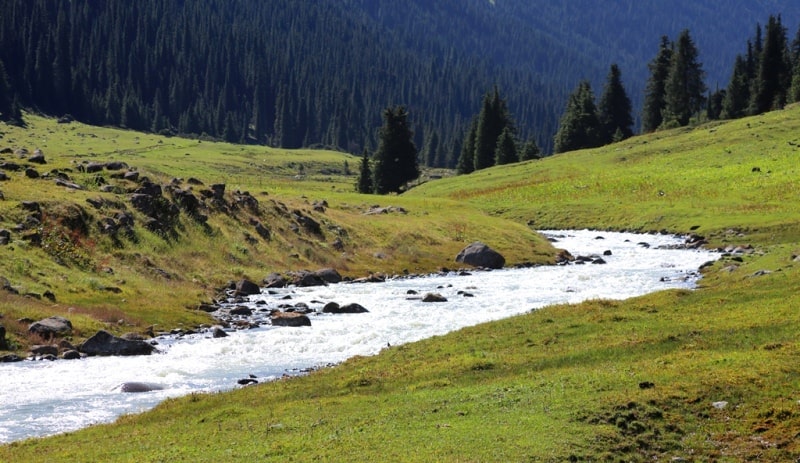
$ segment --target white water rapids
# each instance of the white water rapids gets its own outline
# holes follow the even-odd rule
[[[443,334],[463,327],[516,315],[556,303],[575,303],[589,299],[622,299],[670,288],[694,288],[699,266],[718,257],[709,251],[659,249],[684,242],[679,237],[586,231],[550,231],[542,233],[557,239],[555,245],[575,255],[601,255],[606,265],[567,265],[473,273],[469,276],[441,275],[368,284],[342,284],[309,288],[288,288],[275,295],[264,293],[250,298],[253,309],[273,308],[280,304],[304,302],[319,312],[326,302],[359,303],[370,311],[363,314],[311,314],[311,328],[266,327],[229,333],[229,337],[212,339],[209,333],[194,335],[175,340],[159,339],[160,354],[136,357],[95,357],[78,360],[32,361],[0,365],[0,443],[70,431],[98,423],[110,422],[121,415],[148,410],[167,398],[199,391],[220,391],[239,387],[236,380],[253,375],[264,381],[317,366],[340,362],[355,355],[374,355],[389,344],[395,345]],[[116,386],[131,381],[156,383],[165,389],[146,393],[121,393]],[[443,303],[427,303],[409,297],[408,291],[439,293],[449,300]],[[457,292],[466,291],[475,297],[465,297]],[[290,294],[291,302],[280,299]],[[607,249],[612,255],[602,256]]]

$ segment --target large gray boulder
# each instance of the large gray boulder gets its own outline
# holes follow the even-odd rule
[[[456,257],[456,262],[462,263],[476,267],[480,267],[494,269],[501,269],[505,264],[505,259],[502,255],[485,244],[480,242],[474,242],[462,250]]]
[[[342,281],[342,277],[336,269],[330,268],[324,268],[326,269],[321,269],[315,272],[315,276],[323,280],[324,282],[334,284],[338,283]]]
[[[261,291],[259,286],[255,283],[246,279],[242,279],[236,283],[234,294],[234,296],[240,296],[255,295],[260,294]]]
[[[72,325],[70,321],[60,316],[53,316],[34,323],[29,326],[28,331],[33,334],[37,334],[43,338],[48,339],[53,337],[69,335],[72,331]]]
[[[101,329],[93,336],[85,341],[79,348],[80,352],[90,355],[111,356],[150,355],[156,348],[145,341],[133,340],[127,340],[113,335]]]

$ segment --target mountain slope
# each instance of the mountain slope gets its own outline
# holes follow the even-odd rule
[[[735,54],[743,52],[757,22],[765,22],[769,14],[783,14],[791,35],[800,12],[800,6],[776,1],[716,0],[709,2],[674,1],[559,2],[510,0],[458,0],[393,2],[386,0],[300,1],[204,0],[196,2],[63,2],[51,0],[0,0],[0,60],[4,63],[17,102],[52,116],[69,113],[84,122],[168,133],[205,134],[231,141],[257,143],[284,147],[327,146],[355,153],[376,147],[375,128],[379,126],[381,110],[390,104],[408,105],[418,145],[432,164],[453,166],[470,118],[478,112],[481,96],[497,84],[517,121],[521,140],[532,138],[548,153],[568,94],[580,79],[590,79],[598,95],[611,62],[618,63],[635,108],[639,109],[647,73],[646,64],[655,54],[661,34],[674,38],[681,29],[689,28],[697,42],[711,88],[726,85]],[[427,146],[434,133],[441,142],[438,150]]]

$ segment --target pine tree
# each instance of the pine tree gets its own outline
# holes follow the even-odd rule
[[[475,145],[477,132],[477,118],[473,118],[470,127],[467,132],[461,149],[456,168],[458,174],[467,174],[473,172],[474,170]]]
[[[554,138],[554,151],[558,153],[580,149],[596,147],[601,145],[601,128],[594,100],[594,96],[588,81],[583,80],[570,96],[564,113],[560,120],[559,128]]]
[[[665,87],[665,105],[663,115],[663,123],[684,126],[688,124],[692,116],[704,108],[706,87],[704,81],[704,72],[701,64],[698,60],[698,52],[688,30],[683,30],[676,41],[675,48],[670,64],[669,72]]]
[[[356,187],[357,192],[364,194],[368,194],[373,192],[373,181],[368,154],[366,148],[362,155],[358,180]]]
[[[505,127],[498,139],[495,154],[495,165],[502,165],[518,162],[519,158],[517,152],[516,143],[512,131],[509,127]]]
[[[606,144],[615,141],[619,141],[631,137],[633,134],[632,127],[634,122],[631,114],[632,110],[631,103],[621,82],[620,71],[616,64],[612,64],[607,79],[604,90],[599,102],[598,109],[598,115],[602,128],[603,143]]]
[[[379,194],[394,192],[400,193],[408,181],[415,179],[419,176],[419,170],[417,158],[417,150],[413,142],[413,134],[408,125],[408,114],[404,105],[393,108],[388,108],[383,112],[384,124],[379,133],[379,146],[374,158],[373,182],[375,192]]]
[[[786,104],[788,91],[791,83],[791,70],[787,45],[786,30],[781,23],[780,17],[770,16],[766,29],[766,35],[758,64],[758,68],[753,87],[749,110],[749,114],[760,114],[767,111],[781,108]]]
[[[669,65],[672,58],[673,50],[673,45],[670,41],[667,36],[662,36],[658,54],[648,65],[650,72],[650,76],[647,83],[645,97],[642,112],[642,128],[643,132],[651,132],[656,130],[663,123],[662,115],[665,105],[665,90],[666,80],[669,73]]]
[[[532,138],[526,142],[520,154],[520,161],[525,161],[537,159],[541,159],[541,152],[535,140]]]

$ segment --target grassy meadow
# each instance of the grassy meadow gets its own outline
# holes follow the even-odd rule
[[[173,298],[207,297],[207,289],[236,273],[256,277],[268,270],[337,263],[353,272],[422,270],[444,264],[463,242],[480,238],[506,253],[511,262],[550,258],[553,253],[530,232],[537,228],[589,228],[702,234],[714,246],[749,246],[752,252],[726,255],[707,268],[697,291],[671,290],[623,301],[596,300],[574,305],[561,305],[402,346],[394,346],[373,357],[361,357],[303,376],[218,394],[200,394],[169,400],[152,411],[64,435],[0,446],[0,461],[441,461],[464,462],[493,461],[754,461],[785,462],[800,459],[800,346],[796,338],[800,327],[800,162],[800,106],[762,116],[637,137],[617,144],[425,183],[399,197],[367,197],[351,194],[353,178],[309,174],[314,161],[333,167],[353,158],[329,152],[285,152],[78,127],[105,136],[129,137],[148,147],[128,163],[162,176],[192,176],[268,194],[258,199],[263,204],[273,198],[299,208],[318,198],[330,203],[325,219],[346,228],[356,250],[343,257],[319,244],[295,261],[268,245],[246,249],[261,265],[240,259],[240,272],[212,270],[172,282]],[[176,242],[143,239],[152,249],[107,250],[117,262],[131,262],[127,282],[145,296],[147,276],[127,253],[145,254],[165,267],[171,258],[179,265],[210,268],[237,254],[230,240],[195,232],[188,225],[186,237]],[[119,301],[97,302],[90,287],[72,298],[88,307],[104,306],[146,323],[160,316],[152,305],[135,312]],[[41,312],[57,309],[29,298],[1,297],[0,313]],[[1,146],[29,135],[41,137],[40,125],[56,132],[63,128],[33,117],[32,128],[22,133],[5,128]],[[372,203],[407,207],[409,214],[365,218],[362,211]],[[19,278],[39,291],[39,280],[61,289],[50,274],[61,270],[50,263],[42,277]],[[87,152],[55,143],[79,143],[63,133],[44,152]],[[6,200],[0,203],[2,217],[21,199],[3,182]],[[219,233],[237,236],[237,218],[219,217]],[[159,308],[176,314],[169,321],[188,323],[195,311]],[[307,155],[305,180],[287,164]],[[15,275],[6,258],[22,254],[17,246],[14,251],[3,249],[2,271]],[[287,232],[284,243],[299,248],[303,239]],[[263,166],[261,178],[250,179],[251,163]],[[101,286],[108,279],[87,271]],[[88,308],[86,330],[95,323]],[[375,260],[376,251],[389,257]]]
[[[116,332],[141,331],[154,324],[158,329],[189,328],[211,321],[207,314],[195,310],[200,302],[211,301],[229,281],[245,278],[258,282],[270,273],[333,267],[345,276],[362,277],[374,273],[424,273],[455,265],[454,256],[470,241],[487,240],[504,253],[510,263],[552,261],[555,251],[548,242],[524,225],[508,220],[487,220],[485,213],[457,201],[359,195],[354,192],[355,174],[360,158],[338,152],[313,150],[284,150],[151,135],[116,129],[91,127],[77,123],[59,124],[54,120],[27,115],[27,129],[0,125],[0,149],[42,149],[48,164],[35,166],[42,178],[29,178],[21,171],[8,171],[9,180],[0,182],[0,229],[14,230],[31,213],[22,206],[27,200],[40,202],[43,216],[41,223],[13,235],[9,246],[0,246],[0,274],[25,298],[0,293],[0,308],[13,346],[24,352],[28,345],[42,341],[26,335],[27,324],[14,323],[20,319],[38,319],[52,315],[69,315],[75,327],[75,343],[103,328]],[[230,211],[202,210],[209,218],[205,225],[181,214],[174,235],[160,235],[146,230],[144,216],[131,206],[128,193],[139,184],[109,177],[113,172],[79,173],[80,164],[122,161],[156,183],[166,185],[179,178],[180,188],[190,188],[196,193],[212,184],[224,183]],[[99,232],[100,221],[121,211],[135,215],[134,238],[122,237],[115,240]],[[299,228],[290,215],[295,211],[320,223],[321,233],[311,233]],[[258,201],[257,211],[235,207],[234,192],[247,192]],[[54,171],[64,173],[83,190],[68,189],[43,176]],[[396,206],[407,213],[364,215],[373,206]],[[48,246],[37,246],[24,239],[25,233],[40,231]],[[250,223],[254,218],[270,229],[270,239],[260,238]],[[61,226],[79,217],[88,230],[79,234]],[[0,162],[26,165],[24,158],[10,153],[0,155]],[[86,200],[103,200],[109,205],[97,211]],[[102,182],[115,186],[117,193],[101,191]],[[327,201],[324,211],[313,210],[313,203]],[[40,296],[49,291],[55,295],[54,302]],[[199,180],[203,185],[189,184],[189,179]],[[343,247],[334,247],[337,238]]]

